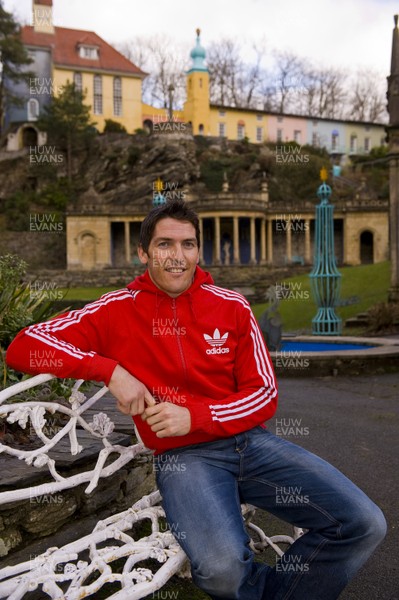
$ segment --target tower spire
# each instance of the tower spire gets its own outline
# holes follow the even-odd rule
[[[201,45],[200,35],[201,31],[198,27],[196,30],[197,37],[196,40],[196,46],[191,50],[190,56],[192,60],[192,64],[191,68],[189,72],[196,71],[206,71],[208,70],[205,63],[206,53],[205,49]]]

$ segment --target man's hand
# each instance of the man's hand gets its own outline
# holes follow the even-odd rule
[[[118,364],[113,372],[108,385],[109,390],[113,394],[117,401],[117,408],[124,414],[136,415],[144,412],[145,406],[150,406],[155,405],[155,400],[143,383],[133,376],[125,369]]]
[[[191,428],[191,416],[190,412],[187,408],[168,402],[162,402],[162,403],[147,407],[142,415],[142,419],[147,422],[151,429],[159,438],[185,435],[189,433]]]

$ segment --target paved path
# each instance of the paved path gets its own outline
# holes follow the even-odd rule
[[[399,489],[398,467],[399,459],[399,373],[379,376],[370,376],[300,379],[280,379],[280,403],[277,416],[268,423],[272,432],[282,425],[277,419],[300,419],[299,429],[303,433],[298,437],[286,437],[331,462],[360,487],[382,508],[388,523],[388,533],[385,540],[365,566],[341,595],[339,600],[399,600],[399,559],[398,555]]]

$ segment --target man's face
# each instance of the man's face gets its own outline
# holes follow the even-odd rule
[[[196,238],[194,226],[189,222],[177,220],[169,217],[160,220],[156,225],[147,253],[139,246],[138,252],[140,261],[147,266],[151,279],[158,288],[172,297],[176,297],[189,288],[192,282],[196,266],[199,260],[199,250]]]

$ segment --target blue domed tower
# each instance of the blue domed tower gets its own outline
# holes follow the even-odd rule
[[[206,56],[206,52],[204,48],[201,44],[200,35],[200,29],[197,29],[196,43],[190,54],[192,61],[192,65],[187,74],[187,99],[184,105],[184,115],[185,121],[191,123],[194,135],[208,135],[210,124],[209,89],[209,73],[205,62]]]
[[[157,208],[161,206],[166,203],[166,199],[162,192],[163,190],[163,183],[159,176],[155,183],[154,181],[153,188],[154,192],[153,193],[153,198],[152,203],[154,208]]]
[[[195,71],[208,71],[205,63],[206,53],[205,48],[201,45],[200,36],[200,29],[197,29],[196,32],[197,33],[196,44],[190,53],[190,56],[193,62],[191,68],[188,73]]]

